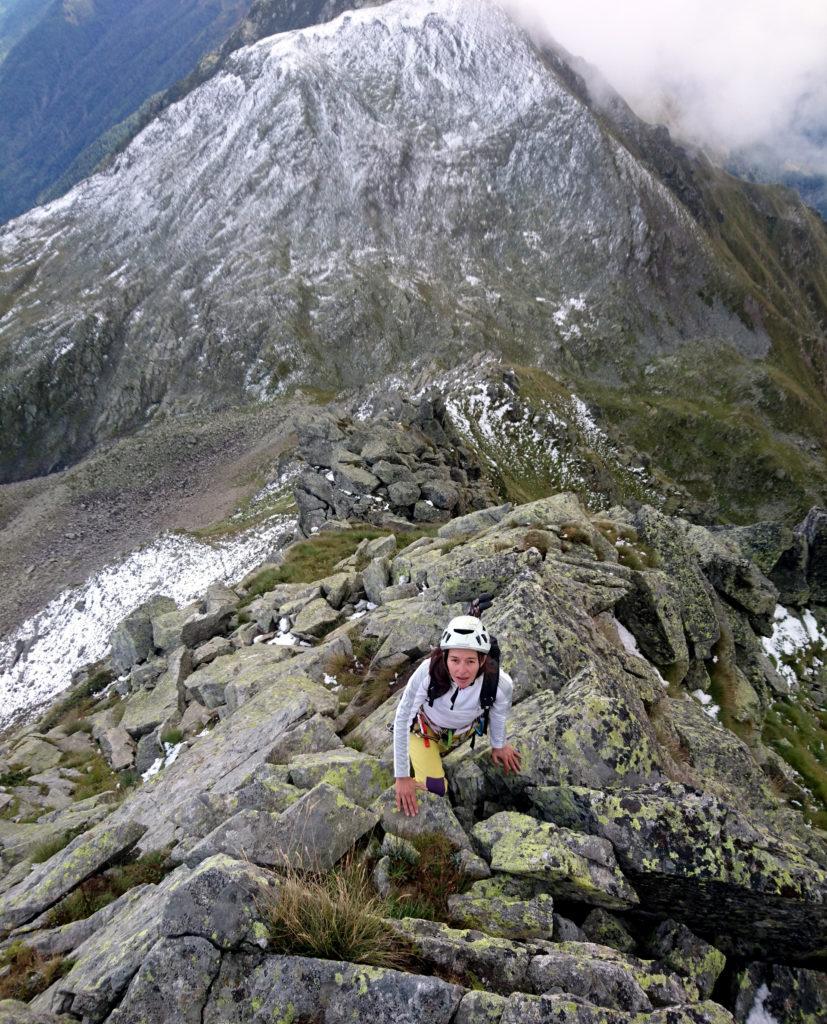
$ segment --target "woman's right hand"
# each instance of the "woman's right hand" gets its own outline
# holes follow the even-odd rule
[[[398,810],[409,816],[415,816],[418,812],[418,807],[416,795],[416,789],[417,787],[415,779],[410,777],[400,777],[395,779],[396,805]]]

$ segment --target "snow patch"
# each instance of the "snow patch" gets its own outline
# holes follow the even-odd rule
[[[272,549],[278,537],[294,529],[296,521],[278,516],[266,524],[224,541],[208,544],[182,534],[164,534],[152,544],[132,552],[123,561],[110,563],[80,586],[67,589],[0,643],[0,725],[55,697],[70,684],[73,671],[108,654],[110,634],[118,623],[155,593],[170,596],[179,606],[190,602],[215,581],[232,582],[254,569]]]
[[[765,1008],[765,1003],[769,995],[769,990],[767,984],[763,982],[757,991],[753,1005],[750,1010],[746,1020],[746,1024],[779,1024],[778,1020]]]

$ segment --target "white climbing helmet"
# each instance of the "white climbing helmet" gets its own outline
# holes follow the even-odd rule
[[[491,639],[485,627],[479,618],[468,615],[461,615],[450,620],[442,634],[439,645],[442,650],[455,649],[468,649],[483,653],[489,653],[491,646]]]

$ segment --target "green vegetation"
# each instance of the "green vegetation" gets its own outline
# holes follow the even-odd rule
[[[31,853],[29,858],[32,863],[42,863],[48,860],[55,854],[59,852],[67,846],[73,839],[86,830],[86,825],[81,825],[74,829],[67,831],[61,835],[49,841],[39,844]]]
[[[131,862],[110,868],[89,878],[65,897],[49,912],[47,927],[57,927],[86,918],[111,903],[129,890],[140,884],[157,884],[175,868],[168,858],[168,850],[150,852]]]
[[[86,680],[69,689],[67,696],[50,708],[40,721],[39,730],[45,733],[58,726],[65,731],[85,728],[77,724],[94,710],[100,710],[103,705],[97,705],[93,695],[104,689],[114,678],[110,671],[97,671]]]
[[[827,830],[827,711],[818,707],[806,696],[800,692],[773,704],[766,715],[762,733],[762,740],[780,755],[800,776],[803,784],[802,793],[804,798],[802,810],[805,818],[821,829]]]
[[[247,594],[241,603],[242,608],[259,596],[284,583],[310,583],[333,574],[337,563],[353,555],[363,539],[372,540],[388,535],[389,531],[377,528],[358,527],[350,530],[322,532],[305,541],[291,545],[286,552],[285,560],[280,566],[263,570],[250,583]],[[432,536],[435,528],[422,528],[418,530],[396,534],[398,550],[402,550],[411,543],[423,536]]]
[[[111,792],[122,795],[129,788],[135,784],[139,777],[131,771],[114,772],[105,759],[98,751],[65,754],[61,761],[61,767],[76,768],[82,772],[81,777],[77,779],[73,793],[73,799],[78,801],[107,792]]]
[[[27,781],[32,772],[31,768],[24,765],[11,765],[8,770],[0,775],[0,787],[7,788],[11,788],[24,785]]]
[[[401,917],[411,916],[425,919],[446,921],[448,917],[447,898],[460,891],[463,884],[463,875],[456,861],[456,851],[447,838],[438,834],[426,834],[408,840],[421,856],[413,862],[402,855],[391,855],[389,873],[393,887],[390,899],[390,916]]]
[[[302,874],[292,869],[288,870],[270,896],[262,899],[260,908],[270,931],[270,948],[280,953],[343,961],[404,970],[413,964],[412,952],[388,927],[385,919],[389,914],[389,905],[373,891],[366,863],[351,858],[331,872],[319,874]]]
[[[46,990],[55,980],[67,974],[74,962],[61,956],[47,958],[22,942],[16,941],[0,953],[0,1000],[11,999],[27,1002]]]

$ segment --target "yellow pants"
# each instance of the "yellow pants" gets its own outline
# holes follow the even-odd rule
[[[410,737],[410,758],[415,780],[423,784],[427,790],[441,796],[447,795],[447,783],[442,762],[442,754],[449,752],[471,736],[470,732],[455,738],[450,743],[442,741],[432,736],[428,736],[428,746],[425,745],[425,740],[420,734],[413,732]]]

